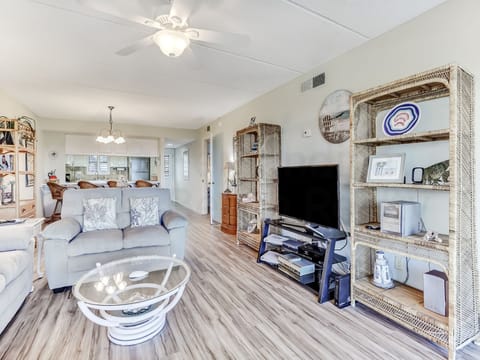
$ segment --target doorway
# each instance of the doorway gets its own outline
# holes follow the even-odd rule
[[[207,212],[210,216],[211,224],[216,223],[221,223],[221,198],[222,190],[223,162],[223,134],[219,134],[211,137],[205,141],[206,167],[206,192],[205,197],[207,205]]]

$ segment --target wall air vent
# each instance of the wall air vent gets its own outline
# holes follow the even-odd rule
[[[210,126],[209,124],[206,128],[206,132],[210,132]]]
[[[320,73],[322,74],[317,75],[310,79],[305,81],[301,84],[301,92],[305,92],[306,91],[324,84],[325,82],[325,73]]]

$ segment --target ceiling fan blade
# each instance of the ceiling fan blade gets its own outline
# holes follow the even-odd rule
[[[177,24],[174,25],[184,25],[196,7],[197,3],[197,0],[172,0],[172,3],[169,15],[169,18]]]
[[[248,44],[250,40],[249,36],[244,34],[237,34],[233,33],[221,32],[211,30],[195,28],[189,28],[185,30],[186,35],[192,40],[194,40],[211,43],[215,43],[225,45],[229,45],[233,43],[236,45],[244,46]]]
[[[110,3],[104,2],[99,3],[98,1],[90,0],[77,0],[77,2],[84,6],[103,13],[114,16],[118,18],[126,20],[146,26],[161,30],[165,28],[161,24],[156,21],[152,19],[138,15],[127,15],[123,13],[115,7],[110,5]]]
[[[133,44],[121,49],[116,52],[117,55],[125,56],[130,54],[143,48],[151,45],[154,44],[153,35],[150,35],[133,43]]]

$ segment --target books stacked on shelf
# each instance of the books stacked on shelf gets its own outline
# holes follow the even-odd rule
[[[290,254],[283,254],[278,256],[278,269],[289,276],[302,283],[302,284],[306,284],[311,283],[315,281],[315,264],[310,261],[303,258],[297,255],[289,253]]]
[[[285,241],[284,241],[282,245],[282,247],[283,249],[292,251],[297,252],[299,247],[303,245],[304,243],[304,242],[297,240],[293,239],[289,239]]]
[[[278,265],[279,263],[278,258],[280,254],[280,253],[277,252],[272,250],[268,250],[270,251],[266,251],[262,256],[261,254],[260,260],[271,265]]]
[[[276,234],[270,234],[264,238],[264,241],[267,243],[274,245],[282,246],[285,241],[289,240],[289,238],[287,237]]]

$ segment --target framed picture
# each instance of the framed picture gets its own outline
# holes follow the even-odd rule
[[[2,156],[1,154],[0,165],[0,171],[14,171],[14,155],[12,154],[3,154]]]
[[[31,174],[27,174],[26,177],[26,187],[30,187],[34,186],[34,175]]]
[[[374,182],[383,183],[404,183],[404,174],[405,154],[396,154],[392,155],[388,155],[370,155],[369,160],[368,172],[367,177],[367,182],[376,183]]]
[[[25,170],[26,172],[30,172],[34,171],[34,159],[33,155],[29,153],[25,153]],[[25,183],[27,187],[35,186],[34,185],[34,175],[32,174],[26,174],[25,177]]]

